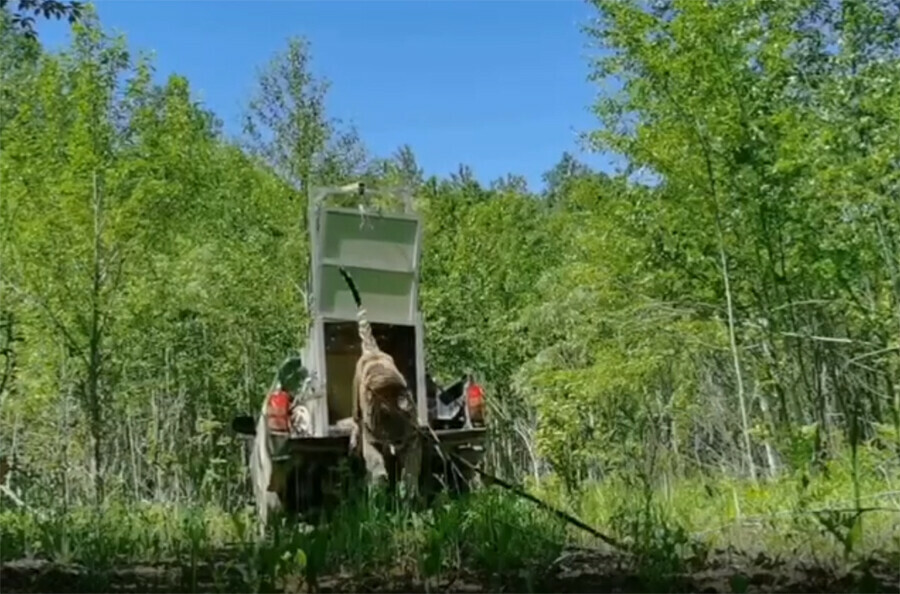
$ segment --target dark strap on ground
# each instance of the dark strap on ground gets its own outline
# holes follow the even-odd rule
[[[451,461],[455,464],[459,462],[480,475],[488,482],[499,486],[517,495],[534,503],[565,521],[580,529],[585,531],[609,545],[620,550],[627,551],[628,547],[609,536],[590,526],[569,513],[557,508],[514,485],[479,468],[463,458],[455,454],[451,454]]]
[[[486,472],[456,454],[450,454],[450,461],[459,472],[459,463],[483,477],[488,482],[499,486],[519,496],[532,502],[553,514],[564,521],[588,533],[613,547],[623,551],[628,551],[627,545],[623,544],[585,523],[574,516],[543,501],[520,488],[496,476]],[[439,440],[432,430],[420,427],[417,423],[413,423],[420,434],[433,444],[443,459],[447,459]]]

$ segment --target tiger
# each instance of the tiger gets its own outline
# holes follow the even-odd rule
[[[400,372],[391,356],[380,349],[374,336],[354,280],[344,268],[338,268],[351,292],[357,308],[357,323],[361,346],[361,354],[356,364],[353,382],[353,403],[352,414],[355,421],[357,434],[351,436],[351,446],[360,449],[365,463],[367,479],[370,485],[383,484],[389,479],[384,457],[388,453],[397,456],[401,462],[402,479],[410,496],[417,493],[422,454],[416,409],[412,395],[406,380]]]

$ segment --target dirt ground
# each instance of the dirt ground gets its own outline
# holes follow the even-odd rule
[[[689,572],[667,576],[634,569],[623,556],[585,550],[569,550],[550,566],[539,571],[491,578],[472,574],[458,574],[437,579],[427,584],[399,575],[362,576],[336,575],[319,577],[316,590],[320,592],[621,592],[841,592],[900,593],[900,555],[896,554],[843,565],[774,559],[762,554],[754,556],[721,552]],[[3,593],[32,592],[244,592],[254,589],[251,573],[245,568],[224,562],[198,564],[192,569],[174,564],[112,568],[99,575],[77,565],[63,566],[37,560],[18,560],[0,565],[0,589]],[[260,586],[262,590],[289,592],[313,591],[303,580],[294,579],[284,583]]]

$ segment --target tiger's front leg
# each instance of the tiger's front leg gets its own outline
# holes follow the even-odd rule
[[[363,421],[358,429],[361,434],[362,442],[361,446],[363,459],[366,467],[367,482],[372,486],[381,486],[387,483],[389,479],[383,454],[375,441],[375,437],[369,428],[374,427],[373,411],[369,401],[360,402]]]
[[[379,448],[372,440],[371,435],[365,434],[363,438],[362,447],[363,458],[366,466],[366,471],[369,484],[375,486],[380,486],[387,483],[388,479],[388,474],[384,458]]]
[[[401,473],[402,483],[404,487],[404,495],[407,499],[412,500],[418,496],[422,461],[422,449],[420,439],[414,438],[408,446],[403,454]]]

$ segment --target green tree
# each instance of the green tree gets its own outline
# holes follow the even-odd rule
[[[171,498],[236,488],[241,458],[226,434],[227,419],[237,411],[257,406],[277,361],[299,344],[305,313],[297,303],[298,284],[283,271],[301,269],[306,239],[296,233],[296,204],[291,187],[221,137],[217,120],[194,103],[186,79],[174,75],[162,86],[152,84],[153,65],[144,58],[132,64],[121,40],[107,37],[92,18],[75,27],[72,49],[60,54],[42,54],[33,62],[19,65],[28,73],[11,77],[23,83],[3,96],[14,99],[2,128],[0,166],[3,183],[0,257],[3,318],[15,320],[18,370],[5,387],[28,398],[3,401],[2,423],[27,422],[30,436],[16,444],[28,456],[41,452],[47,439],[62,435],[66,444],[59,458],[38,463],[48,470],[47,496],[63,487],[65,494],[123,494]],[[84,482],[78,460],[92,460]],[[81,404],[70,416],[69,399]]]
[[[570,193],[570,187],[573,181],[592,174],[591,169],[579,161],[568,152],[564,152],[557,164],[541,176],[545,186],[542,197],[551,205],[557,205],[562,198]]]
[[[4,290],[34,318],[26,340],[43,346],[29,349],[29,369],[40,370],[44,365],[33,357],[56,359],[54,345],[65,345],[63,358],[72,364],[74,388],[88,422],[96,497],[103,498],[103,441],[106,403],[114,388],[109,358],[109,329],[113,321],[125,240],[114,223],[118,202],[106,186],[106,174],[111,167],[115,132],[111,123],[114,81],[127,68],[128,58],[123,42],[104,37],[91,19],[76,27],[72,53],[60,60],[45,55],[35,82],[23,95],[28,98],[28,108],[22,108],[2,130],[4,205],[11,218],[4,230]],[[51,391],[50,377],[30,377],[31,381]]]
[[[8,16],[10,24],[17,29],[29,39],[36,39],[37,35],[34,26],[36,17],[61,19],[65,17],[70,24],[76,23],[82,14],[83,3],[78,1],[62,2],[58,0],[17,0],[16,9],[11,9],[9,0],[0,0],[0,11],[4,16],[4,20]]]
[[[592,135],[597,147],[626,157],[630,174],[645,171],[659,180],[653,188],[622,188],[632,202],[620,211],[607,199],[579,241],[583,246],[617,235],[641,248],[622,264],[645,275],[622,279],[608,273],[567,286],[595,287],[598,295],[639,295],[656,305],[687,312],[688,325],[677,325],[676,345],[710,335],[709,348],[694,351],[688,369],[674,376],[675,393],[692,393],[684,387],[705,378],[695,397],[705,410],[727,411],[704,429],[702,461],[726,451],[739,453],[743,470],[752,476],[761,457],[771,472],[777,472],[779,453],[788,457],[797,425],[816,424],[820,454],[825,454],[837,428],[852,436],[868,433],[896,407],[897,358],[889,335],[896,332],[896,292],[888,271],[896,270],[895,231],[891,181],[897,170],[885,160],[897,127],[895,96],[886,94],[897,85],[896,29],[884,25],[896,21],[897,6],[874,1],[820,2],[642,2],[598,0],[599,18],[588,30],[606,52],[595,61],[594,79],[615,79],[622,90],[602,96],[595,108],[602,128]],[[620,248],[601,242],[606,249],[574,259],[597,268],[599,259],[618,261]],[[561,423],[558,437],[578,444],[577,422]],[[668,348],[663,341],[638,358],[656,357]],[[594,301],[588,310],[618,309],[615,302]],[[589,368],[603,357],[595,352],[579,364]],[[861,356],[874,364],[865,372],[853,363]],[[594,389],[593,379],[584,384],[584,395],[604,393]],[[729,339],[722,353],[721,332]]]
[[[354,128],[342,128],[340,121],[328,116],[326,110],[326,97],[330,82],[314,75],[312,71],[310,44],[303,38],[292,38],[288,43],[285,51],[276,55],[259,74],[258,86],[249,104],[245,129],[254,152],[260,155],[285,179],[296,185],[306,195],[311,184],[344,182],[363,173],[367,161],[367,154]]]

